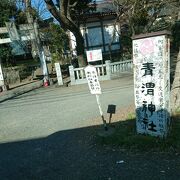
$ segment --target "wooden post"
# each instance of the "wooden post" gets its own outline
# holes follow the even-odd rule
[[[98,106],[99,110],[103,123],[104,127],[106,131],[108,130],[107,126],[106,121],[104,118],[103,112],[101,107],[100,98],[99,100],[99,95],[96,94],[96,99]]]

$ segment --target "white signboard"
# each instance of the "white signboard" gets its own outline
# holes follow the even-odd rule
[[[57,75],[58,85],[63,85],[62,75],[61,70],[60,64],[59,63],[55,63],[56,75]]]
[[[86,51],[87,59],[88,62],[92,62],[102,60],[102,51],[103,50],[100,49],[96,50]]]
[[[168,128],[170,121],[170,106],[169,102],[170,96],[170,81],[169,52],[170,42],[166,35],[160,35],[158,36],[150,37],[146,37],[139,39],[133,40],[133,52],[134,74],[134,85],[135,95],[136,115],[137,119],[136,122],[137,132],[144,134],[150,134],[150,135],[163,137],[167,135]]]
[[[101,89],[100,84],[98,78],[97,72],[95,67],[90,65],[89,65],[85,68],[85,72],[86,78],[88,82],[88,84],[91,94],[97,94],[95,95],[100,94],[101,94]]]

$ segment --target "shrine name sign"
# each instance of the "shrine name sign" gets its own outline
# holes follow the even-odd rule
[[[136,125],[137,133],[144,134],[148,134],[153,136],[166,137],[167,135],[170,123],[170,41],[169,37],[170,33],[167,31],[161,31],[154,33],[150,33],[133,37],[133,53],[134,75],[134,89],[136,112]]]

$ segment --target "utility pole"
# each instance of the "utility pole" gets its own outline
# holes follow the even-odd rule
[[[34,22],[33,18],[30,12],[31,8],[31,0],[24,0],[26,13],[27,20],[29,25],[33,27],[31,32],[29,33],[32,33],[33,37],[31,42],[32,48],[33,49],[38,51],[38,55],[40,60],[40,63],[43,75],[44,86],[48,86],[49,84],[49,75],[47,66],[46,61],[44,50],[42,45],[39,33],[38,28],[37,22]],[[33,55],[33,52],[32,53]]]

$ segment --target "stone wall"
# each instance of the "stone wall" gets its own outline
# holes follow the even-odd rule
[[[11,67],[9,68],[3,68],[3,71],[5,82],[6,85],[18,83],[20,82],[20,77],[19,73],[20,69],[16,67]]]
[[[34,78],[36,73],[35,72],[35,71],[40,68],[37,66],[22,66],[18,67],[13,67],[3,68],[3,72],[6,86],[7,85],[11,85],[12,84],[19,83],[25,79],[29,78],[29,79],[33,78],[32,75],[33,77],[33,73],[34,71]]]

